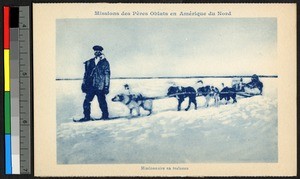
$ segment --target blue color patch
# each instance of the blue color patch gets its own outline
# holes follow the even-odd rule
[[[5,137],[5,174],[12,174],[12,160],[11,145],[11,136],[10,134],[6,134]]]

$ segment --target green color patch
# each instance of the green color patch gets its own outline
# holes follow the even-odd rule
[[[5,126],[5,134],[11,134],[11,111],[10,92],[5,92],[4,95],[4,114],[5,122],[4,120]]]

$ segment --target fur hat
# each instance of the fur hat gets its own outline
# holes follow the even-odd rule
[[[98,45],[94,45],[96,46],[93,46],[93,50],[96,51],[102,51],[103,49],[103,47]]]

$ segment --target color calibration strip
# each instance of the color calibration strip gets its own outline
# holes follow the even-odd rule
[[[4,97],[5,119],[4,121],[5,125],[5,174],[31,174],[31,139],[31,129],[30,122],[31,120],[30,93],[30,20],[29,6],[11,7],[4,6],[4,69],[5,93]]]
[[[11,143],[11,118],[10,89],[10,8],[8,7],[4,7],[4,16],[3,14],[4,20],[4,71],[4,119],[5,129],[4,127],[5,133],[5,173],[8,174],[12,174],[12,164]]]

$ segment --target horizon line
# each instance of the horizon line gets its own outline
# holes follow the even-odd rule
[[[118,79],[181,79],[198,78],[249,78],[253,75],[202,75],[200,76],[173,76],[169,77],[167,76],[151,77],[114,77],[110,78],[113,80]],[[67,80],[81,80],[84,78],[56,78],[56,81]],[[258,77],[263,78],[278,78],[278,75],[258,75]]]

